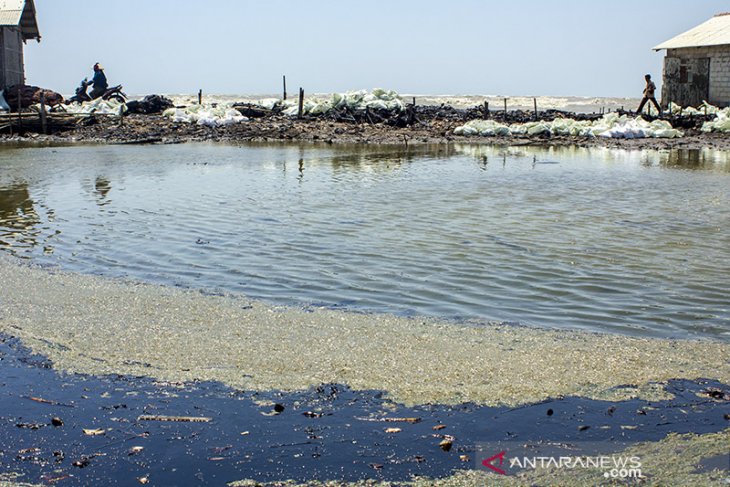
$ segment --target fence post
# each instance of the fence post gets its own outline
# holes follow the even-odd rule
[[[45,93],[41,90],[40,101],[40,110],[39,114],[41,125],[42,134],[47,135],[47,126],[46,111],[45,102]]]
[[[21,93],[21,89],[20,85],[18,85],[17,90],[17,99],[18,121],[18,134],[20,135],[22,132],[22,112]]]

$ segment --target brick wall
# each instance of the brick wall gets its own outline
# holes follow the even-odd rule
[[[710,58],[710,74],[709,101],[710,103],[722,106],[730,106],[730,45],[716,46],[694,48],[670,49],[667,52],[667,58],[695,59]]]

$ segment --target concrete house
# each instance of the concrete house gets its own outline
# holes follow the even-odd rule
[[[656,51],[667,50],[664,66],[662,97],[662,105],[666,106],[671,102],[684,106],[697,106],[706,101],[717,106],[730,106],[730,13],[723,13],[715,16],[706,22],[655,47]]]
[[[0,0],[0,89],[25,82],[23,46],[26,41],[33,39],[40,41],[40,37],[36,16],[36,10],[33,0]]]

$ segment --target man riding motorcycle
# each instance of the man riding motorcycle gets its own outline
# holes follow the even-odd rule
[[[108,84],[107,79],[104,73],[103,67],[99,63],[95,63],[93,67],[94,75],[91,84],[93,88],[90,94],[91,98],[94,99],[98,98],[105,94],[108,88]]]

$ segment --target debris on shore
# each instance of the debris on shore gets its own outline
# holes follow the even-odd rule
[[[487,103],[469,108],[457,108],[445,104],[428,106],[404,101],[395,91],[372,90],[303,98],[301,103],[271,98],[246,102],[185,102],[178,104],[163,96],[153,95],[124,104],[114,101],[97,100],[83,104],[57,105],[51,108],[35,104],[18,113],[0,114],[0,141],[41,140],[51,142],[152,143],[178,143],[192,141],[299,141],[335,143],[368,143],[391,144],[446,143],[463,139],[479,143],[602,146],[632,148],[704,148],[730,149],[730,139],[724,136],[730,131],[730,109],[721,109],[707,105],[696,108],[680,108],[674,105],[661,118],[621,111],[602,113],[576,113],[552,109],[540,111],[490,109]]]

